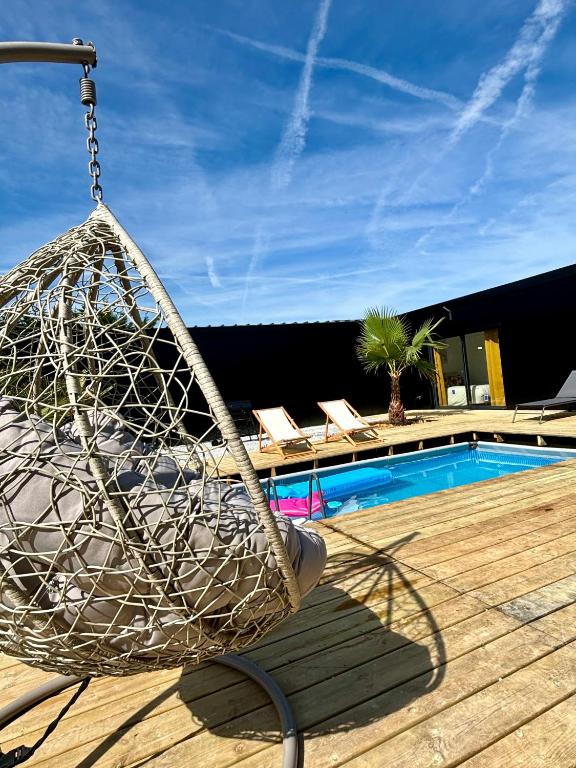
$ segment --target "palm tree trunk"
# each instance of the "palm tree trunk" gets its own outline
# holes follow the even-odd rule
[[[402,425],[406,423],[404,407],[401,401],[400,390],[400,379],[399,375],[391,375],[391,395],[388,414],[389,416],[389,425]]]

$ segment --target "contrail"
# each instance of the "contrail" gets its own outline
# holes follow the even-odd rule
[[[321,0],[313,27],[308,42],[303,69],[294,101],[294,105],[275,156],[271,171],[270,186],[272,192],[285,188],[291,182],[294,165],[304,149],[310,115],[309,102],[314,67],[319,46],[326,33],[327,22],[332,0]],[[241,316],[243,319],[251,283],[258,264],[267,249],[269,238],[263,222],[259,222],[256,227],[252,254],[245,280],[245,284],[241,308]]]
[[[475,195],[479,193],[492,175],[494,157],[517,122],[524,118],[530,109],[534,97],[537,80],[540,74],[544,56],[549,45],[556,34],[568,5],[571,0],[564,1],[560,0],[560,4],[564,6],[561,12],[554,17],[545,27],[532,49],[530,59],[525,72],[523,89],[517,101],[513,115],[502,127],[499,138],[496,144],[487,155],[485,171],[480,178],[470,189],[470,194]]]
[[[461,112],[450,135],[430,166],[420,173],[402,196],[403,201],[409,200],[414,191],[435,165],[481,120],[485,119],[484,113],[498,100],[504,89],[516,75],[525,70],[525,90],[518,101],[522,107],[530,100],[535,81],[539,73],[540,64],[549,43],[555,35],[564,14],[571,0],[540,0],[534,11],[525,21],[514,43],[502,60],[489,70],[481,75],[474,93]],[[386,203],[385,196],[381,194],[376,203],[367,230],[367,235],[373,235],[379,228],[379,216]],[[418,240],[419,245],[429,238],[425,235]],[[502,130],[507,132],[512,127],[505,124]]]
[[[218,288],[223,287],[219,276],[216,271],[215,267],[215,263],[213,257],[208,255],[205,259],[208,277],[211,284],[213,288]]]
[[[317,58],[317,65],[332,69],[347,70],[370,78],[386,85],[395,90],[403,92],[422,100],[434,101],[443,104],[454,111],[462,108],[462,102],[451,94],[417,85],[403,79],[398,78],[383,70],[346,59],[332,58]]]
[[[295,97],[293,110],[278,148],[272,170],[272,189],[280,189],[286,187],[291,181],[293,169],[296,161],[304,149],[310,115],[309,104],[309,99],[315,62],[319,46],[326,33],[327,20],[332,0],[321,0],[313,28],[308,42],[304,65],[299,84]]]
[[[266,248],[268,237],[261,222],[259,222],[255,229],[254,239],[250,263],[246,274],[242,299],[241,310],[241,321],[244,321],[245,310],[251,284],[257,265]]]
[[[516,67],[518,61],[522,60],[522,68],[525,68],[524,85],[516,103],[513,115],[503,125],[497,141],[487,154],[483,173],[470,187],[461,200],[457,202],[446,216],[445,221],[452,219],[470,199],[480,194],[494,173],[494,159],[506,139],[514,127],[528,112],[532,103],[538,78],[541,71],[542,61],[549,45],[557,32],[570,0],[555,0],[551,2],[543,0],[533,14],[525,23],[516,42],[502,63],[489,71],[487,75],[482,77],[469,105],[473,105],[485,79],[490,79],[494,82],[501,81],[501,77],[491,77],[495,72],[514,71],[509,61],[514,60]],[[518,50],[520,42],[526,38],[526,30],[531,30],[534,24],[534,19],[540,15],[545,20],[540,27],[539,37],[533,39],[529,46],[524,45],[521,60],[519,55],[513,55],[514,49]],[[422,247],[432,236],[437,228],[433,227],[416,242],[415,248]],[[457,136],[458,123],[451,137]],[[460,118],[459,124],[464,114],[472,112],[466,109]],[[510,80],[518,70],[508,76]]]
[[[549,42],[556,32],[570,0],[540,0],[534,12],[525,22],[514,44],[500,63],[482,75],[471,99],[466,105],[459,117],[448,141],[450,147],[455,145],[481,118],[486,110],[495,103],[511,80],[533,62],[538,56],[542,56]]]
[[[396,77],[388,72],[371,66],[345,59],[337,58],[317,57],[314,62],[317,66],[328,69],[349,71],[374,80],[393,89],[413,96],[418,99],[440,103],[452,110],[456,111],[462,109],[463,105],[462,101],[449,93],[423,87],[400,78]],[[285,59],[305,63],[306,55],[286,47],[269,44],[225,30],[216,29],[222,34],[240,43]]]
[[[287,59],[302,63],[305,61],[306,57],[303,53],[286,47],[267,43],[224,29],[215,27],[208,27],[216,32],[240,43],[268,53],[271,53],[281,58]]]

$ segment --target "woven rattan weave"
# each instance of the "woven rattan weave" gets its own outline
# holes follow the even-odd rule
[[[125,674],[203,660],[250,644],[299,607],[299,587],[285,542],[286,523],[272,515],[249,458],[214,383],[183,322],[147,259],[104,204],[100,203],[87,221],[46,245],[2,278],[0,285],[0,427],[0,650],[45,669],[75,675]],[[218,479],[218,461],[232,454],[249,496]],[[211,450],[216,437],[221,444],[216,457]]]

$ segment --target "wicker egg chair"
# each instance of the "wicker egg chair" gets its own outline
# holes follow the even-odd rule
[[[280,528],[290,526],[272,514],[256,474],[218,391],[181,318],[147,260],[102,202],[85,222],[45,246],[5,276],[0,284],[0,394],[9,393],[0,403],[0,470],[3,505],[0,515],[0,650],[48,670],[79,675],[119,675],[201,661],[251,644],[299,607],[300,590]],[[251,501],[217,480],[219,464],[231,455],[236,462]],[[218,458],[207,445],[219,436]]]
[[[101,188],[95,175],[97,206],[87,220],[34,253],[0,279],[0,650],[24,662],[63,675],[50,690],[66,687],[72,681],[103,675],[126,675],[213,659],[248,672],[274,693],[274,685],[246,661],[228,654],[255,642],[298,608],[301,596],[316,584],[326,559],[322,539],[273,514],[237,429],[208,370],[183,321],[148,260],[101,199]],[[243,484],[232,485],[218,478],[221,463],[235,461]],[[0,712],[0,724],[27,706],[26,700]],[[279,703],[285,732],[293,729],[285,703]]]

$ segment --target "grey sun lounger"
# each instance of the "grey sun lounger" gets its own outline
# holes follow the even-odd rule
[[[576,371],[572,371],[559,391],[556,397],[548,399],[518,404],[515,409],[512,423],[515,419],[519,408],[536,408],[541,409],[539,422],[541,423],[544,415],[544,411],[548,408],[562,408],[572,404],[576,404]]]

